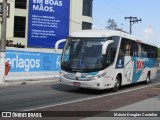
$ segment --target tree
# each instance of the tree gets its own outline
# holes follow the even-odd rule
[[[107,24],[106,29],[111,30],[116,30],[118,25],[117,24],[115,20],[111,19],[110,18],[107,22]]]
[[[118,27],[118,23],[114,20],[113,19],[109,19],[107,22],[107,24],[106,29],[111,30],[116,30],[121,31],[127,33],[127,32],[122,29],[123,28]],[[122,22],[121,25],[123,25]]]
[[[160,63],[160,48],[158,48],[158,60]]]

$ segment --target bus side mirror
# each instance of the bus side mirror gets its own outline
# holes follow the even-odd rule
[[[58,40],[55,45],[55,52],[59,51],[58,50],[59,44],[60,44],[66,41],[66,39],[60,39],[62,40]]]
[[[103,44],[102,49],[102,55],[105,55],[106,53],[106,52],[108,45],[114,42],[113,40],[108,40]]]

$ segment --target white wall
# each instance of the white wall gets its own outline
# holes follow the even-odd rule
[[[13,31],[14,27],[13,29],[14,25],[14,2],[8,1],[8,2],[10,5],[9,14],[9,18],[7,18],[7,26],[6,30],[7,28],[7,34],[6,32],[7,36],[6,34],[7,39],[13,40]],[[0,25],[0,37],[1,35],[1,23]],[[2,0],[0,0],[1,4],[2,2]],[[1,21],[2,21],[1,17],[0,20]]]
[[[10,66],[10,69],[8,75],[5,76],[5,81],[11,81],[24,80],[22,81],[29,80],[34,80],[49,79],[53,79],[59,77],[60,65],[60,61],[61,53],[54,53],[56,52],[52,49],[45,50],[43,49],[20,48],[18,48],[8,47],[6,50],[6,62],[8,62]],[[47,54],[47,58],[46,56]]]
[[[25,33],[25,38],[21,38],[15,37],[13,39],[15,44],[16,43],[23,43],[21,44],[27,46],[27,42],[28,28],[28,3],[27,1],[27,5],[26,9],[17,9],[15,8],[13,9],[15,13],[14,16],[21,16],[26,17],[26,26],[25,30],[26,28]],[[30,0],[26,0],[28,1]],[[15,1],[16,0],[14,0],[14,1]]]
[[[82,14],[83,10],[83,0],[71,0],[70,5],[70,33],[80,31],[82,28],[82,21],[85,22],[93,23],[92,22],[92,18],[87,16],[83,16]]]

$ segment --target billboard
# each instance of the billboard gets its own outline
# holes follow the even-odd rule
[[[60,69],[61,56],[60,54],[50,53],[34,52],[24,51],[10,50],[6,50],[6,62],[8,62],[11,67],[9,72],[42,72],[59,71]]]
[[[28,26],[28,46],[31,47],[50,48],[54,48],[57,40],[63,39],[67,37],[69,33],[69,22],[70,4],[70,0],[29,0],[29,7]],[[62,45],[59,47],[61,48],[64,46]]]

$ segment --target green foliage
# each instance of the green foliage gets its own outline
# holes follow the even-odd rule
[[[160,58],[160,48],[158,48],[158,55]]]
[[[128,33],[121,28],[123,27],[119,27],[117,22],[114,20],[113,19],[109,19],[107,22],[107,24],[106,29],[110,30],[114,30],[121,31],[126,33]],[[123,25],[122,22],[121,25]]]
[[[13,44],[13,40],[6,40],[6,47],[14,47],[21,48],[25,48],[25,45],[20,44],[22,43]]]
[[[111,30],[116,30],[118,25],[117,24],[115,20],[111,19],[110,18],[107,22],[107,24],[106,29]]]
[[[160,63],[160,47],[158,50],[158,60]]]

